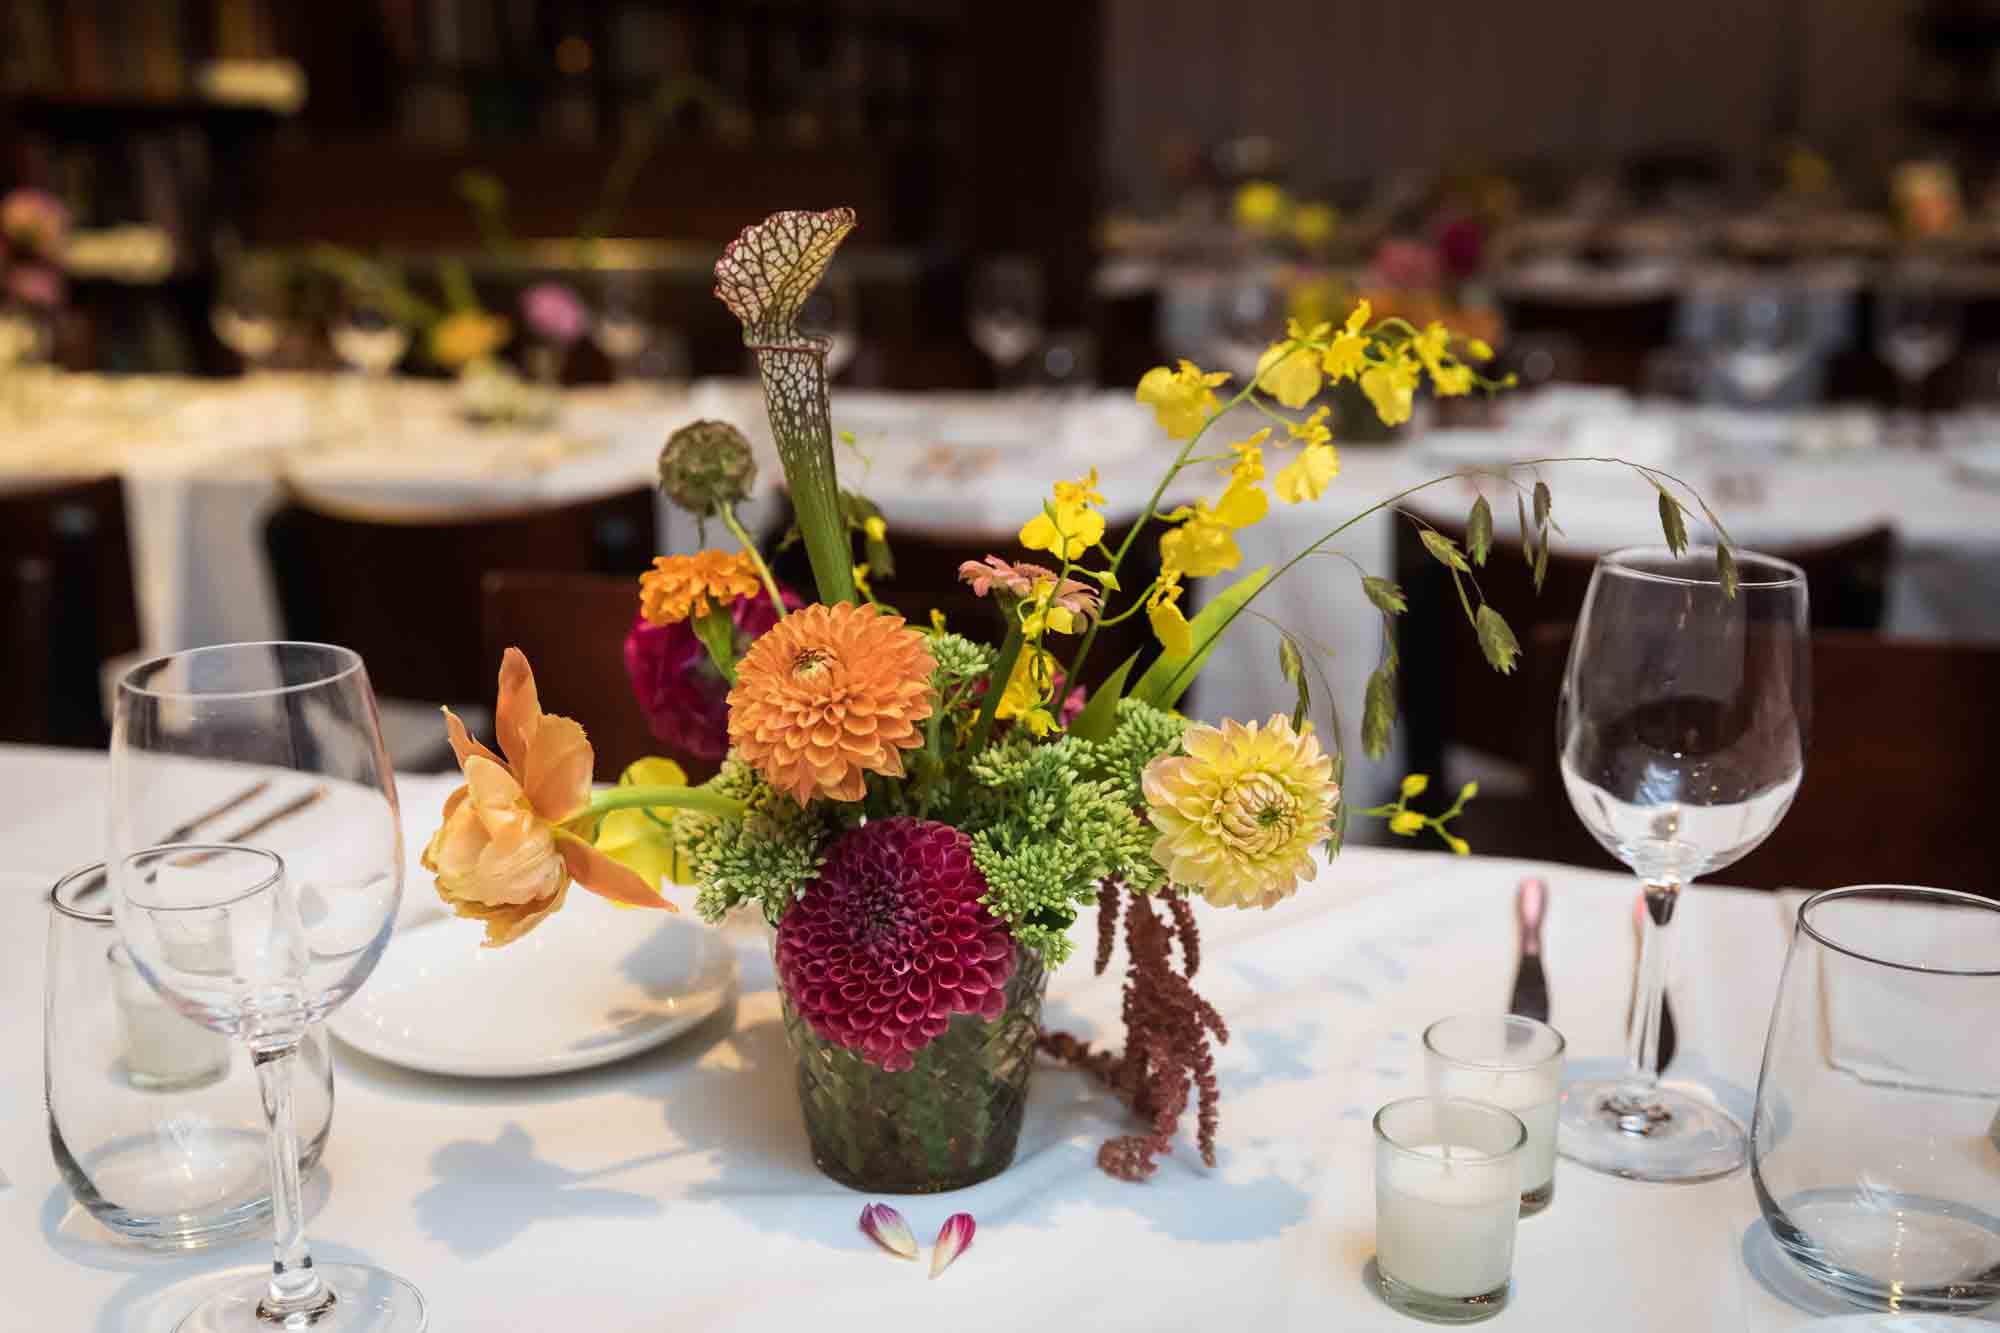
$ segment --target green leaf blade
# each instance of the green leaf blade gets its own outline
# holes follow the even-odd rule
[[[1154,661],[1131,691],[1130,696],[1158,708],[1172,709],[1194,680],[1221,639],[1221,629],[1248,600],[1258,592],[1270,576],[1270,566],[1263,566],[1251,572],[1209,601],[1189,623],[1195,650],[1185,657],[1164,653]]]
[[[1100,743],[1109,737],[1116,725],[1118,704],[1123,695],[1126,681],[1140,655],[1135,651],[1101,684],[1091,693],[1083,710],[1067,729],[1067,734],[1086,740]]]

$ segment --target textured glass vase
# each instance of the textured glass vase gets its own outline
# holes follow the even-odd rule
[[[1036,955],[1017,949],[1017,962],[1006,988],[1006,1007],[997,1018],[986,1020],[962,1014],[954,1017],[945,1033],[915,1054],[912,1069],[892,1073],[818,1036],[796,1012],[780,985],[786,1031],[797,1063],[799,1097],[814,1160],[826,1175],[854,1189],[877,1193],[931,1193],[963,1188],[996,1175],[1012,1161],[1022,1123],[1046,983],[1046,971]]]

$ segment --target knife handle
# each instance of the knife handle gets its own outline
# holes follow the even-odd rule
[[[1541,947],[1540,935],[1547,902],[1547,886],[1545,881],[1531,876],[1520,881],[1517,890],[1517,909],[1520,937],[1520,953],[1524,956],[1538,955]]]

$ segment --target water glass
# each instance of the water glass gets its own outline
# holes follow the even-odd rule
[[[1524,1218],[1543,1211],[1553,1199],[1557,1114],[1566,1041],[1560,1032],[1544,1023],[1519,1015],[1495,1013],[1463,1015],[1439,1020],[1426,1029],[1423,1038],[1428,1089],[1433,1097],[1467,1099],[1512,1110],[1524,1123],[1528,1136],[1523,1156],[1520,1213]]]
[[[1943,889],[1864,885],[1819,893],[1801,907],[1767,1038],[1752,1128],[1751,1177],[1762,1212],[1780,1248],[1807,1273],[1857,1304],[1900,1311],[1965,1312],[2000,1302],[2000,1143],[1993,1138],[1995,1102],[2000,1100],[2000,1047],[1992,1026],[2000,1008],[2000,903]]]
[[[1527,1130],[1519,1117],[1507,1110],[1479,1102],[1421,1097],[1389,1103],[1374,1117],[1377,1218],[1376,1281],[1385,1301],[1400,1312],[1439,1322],[1474,1322],[1504,1310],[1509,1296]]]
[[[63,877],[51,891],[45,977],[45,1098],[51,1147],[61,1177],[79,1203],[107,1228],[148,1245],[194,1249],[261,1224],[271,1211],[264,1124],[255,1074],[246,1051],[168,1008],[138,974],[116,930],[104,866],[90,866]],[[324,1034],[316,1029],[302,1048],[296,1096],[301,1174],[316,1166],[330,1129],[333,1103],[332,1071]]]

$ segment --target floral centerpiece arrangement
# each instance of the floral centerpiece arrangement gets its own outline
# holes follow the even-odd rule
[[[720,769],[699,787],[657,781],[666,765],[644,760],[619,786],[592,794],[590,743],[575,721],[542,713],[528,662],[511,649],[501,669],[496,755],[447,718],[465,778],[424,858],[447,905],[485,922],[489,946],[517,940],[558,908],[572,881],[622,903],[666,907],[660,877],[679,864],[705,920],[753,907],[772,928],[775,969],[813,1156],[831,1177],[867,1190],[946,1190],[991,1176],[1011,1160],[1038,1048],[1102,1077],[1146,1124],[1103,1145],[1100,1165],[1130,1180],[1150,1175],[1191,1105],[1202,1159],[1215,1163],[1218,1095],[1210,1043],[1227,1040],[1225,1021],[1192,987],[1201,960],[1194,906],[1273,909],[1311,880],[1345,835],[1341,753],[1312,723],[1307,654],[1287,635],[1278,665],[1299,691],[1293,715],[1211,726],[1184,718],[1174,707],[1263,589],[1394,496],[1337,525],[1284,567],[1244,573],[1188,615],[1186,581],[1229,574],[1243,563],[1235,535],[1279,504],[1308,504],[1326,494],[1340,468],[1323,409],[1305,410],[1329,383],[1355,382],[1386,423],[1405,420],[1421,384],[1447,396],[1500,387],[1475,368],[1490,349],[1356,309],[1338,326],[1293,327],[1225,404],[1222,377],[1185,362],[1149,371],[1137,389],[1172,443],[1171,461],[1115,547],[1097,472],[1059,482],[1018,534],[1033,563],[992,555],[960,571],[1005,626],[996,646],[975,641],[933,614],[914,624],[879,601],[872,585],[889,564],[888,531],[874,507],[836,487],[822,340],[799,333],[795,319],[855,218],[841,211],[779,214],[743,232],[717,263],[717,288],[755,352],[816,599],[784,589],[735,513],[755,479],[751,449],[731,426],[704,421],[674,433],[660,459],[665,492],[704,523],[718,519],[736,546],[658,559],[637,590],[643,622],[625,648],[636,686],[662,742],[703,744]],[[1096,906],[1096,966],[1108,966],[1122,917],[1129,952],[1123,1052],[1102,1052],[1038,1024],[1047,973],[1071,957],[1079,913]],[[1519,651],[1503,617],[1476,593],[1494,524],[1484,498],[1473,506],[1466,550],[1426,527],[1425,544],[1450,568],[1478,640],[1496,669],[1510,671]],[[1405,604],[1393,582],[1362,576],[1390,646],[1367,688],[1362,735],[1371,754],[1386,751],[1393,716],[1394,620]],[[1101,629],[1143,614],[1160,643],[1152,662],[1120,661],[1081,691]],[[1410,809],[1416,779],[1385,815],[1395,833],[1442,832],[1471,791],[1438,816]],[[1545,560],[1551,523],[1549,490],[1523,486],[1522,537]],[[1128,558],[1141,541],[1157,543],[1161,572],[1135,587]],[[1216,428],[1249,406],[1264,424],[1225,444]],[[1214,492],[1170,507],[1168,490],[1207,475]],[[1655,473],[1672,541],[1684,511]]]

